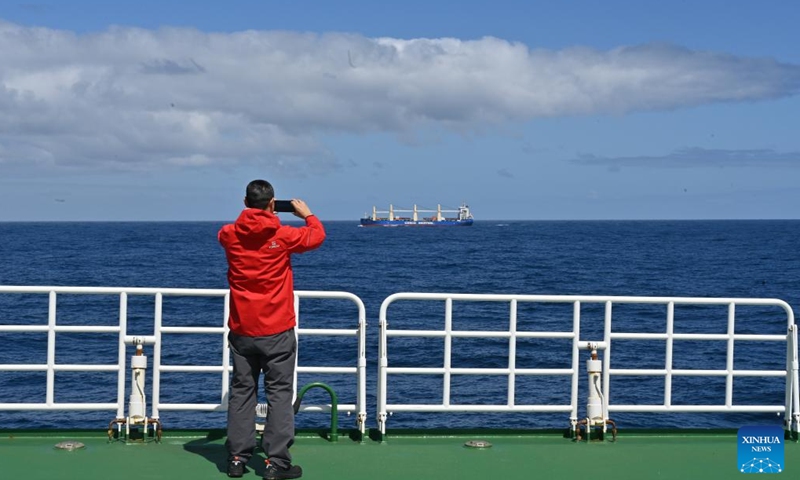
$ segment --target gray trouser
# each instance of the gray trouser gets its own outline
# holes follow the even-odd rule
[[[262,440],[262,446],[271,463],[281,468],[291,467],[291,456],[288,449],[294,443],[294,413],[292,404],[294,391],[294,375],[297,341],[294,329],[286,331],[272,336],[256,337],[239,336],[231,332],[229,338],[233,367],[233,374],[228,402],[227,429],[227,437],[226,446],[230,457],[238,456],[246,463],[252,455],[256,445],[255,418],[255,411],[257,403],[257,388],[260,372],[264,371],[264,383],[268,404],[268,415]]]

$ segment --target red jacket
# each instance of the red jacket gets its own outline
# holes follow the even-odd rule
[[[319,247],[325,239],[325,233],[322,223],[313,215],[306,218],[306,227],[283,226],[276,215],[265,210],[246,208],[234,223],[223,226],[218,233],[218,239],[225,250],[228,262],[228,280],[230,288],[230,305],[229,328],[236,334],[253,337],[277,334],[293,328],[296,324],[294,305],[293,278],[290,254],[304,252]]]

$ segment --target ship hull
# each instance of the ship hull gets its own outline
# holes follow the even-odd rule
[[[360,226],[367,227],[434,227],[457,226],[471,226],[473,223],[473,219],[459,220],[447,220],[439,221],[421,220],[417,221],[409,220],[375,220],[362,218],[360,222]]]

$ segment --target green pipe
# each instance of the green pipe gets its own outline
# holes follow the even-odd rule
[[[302,399],[307,391],[312,388],[317,387],[325,389],[329,394],[331,398],[331,430],[329,438],[331,442],[338,442],[338,397],[332,388],[326,384],[319,382],[314,382],[304,386],[298,393],[294,405],[294,411],[296,414],[299,410]]]

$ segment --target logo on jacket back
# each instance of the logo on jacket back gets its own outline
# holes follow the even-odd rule
[[[740,428],[738,432],[738,453],[737,458],[739,471],[743,473],[781,473],[784,469],[784,432],[781,426],[746,426]]]
[[[267,247],[270,249],[281,248],[279,244],[275,241],[273,240],[269,246]]]

